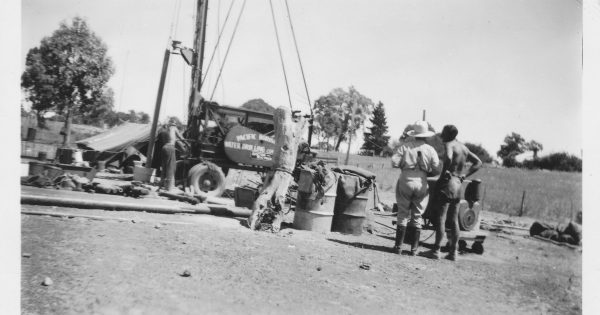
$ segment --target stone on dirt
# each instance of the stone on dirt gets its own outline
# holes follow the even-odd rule
[[[189,277],[191,276],[191,272],[189,270],[185,269],[180,275],[182,277]]]
[[[42,283],[42,285],[47,286],[51,286],[53,283],[52,279],[48,277],[45,277]]]
[[[31,257],[31,254],[29,253],[24,253],[23,252],[22,257],[28,258]]]

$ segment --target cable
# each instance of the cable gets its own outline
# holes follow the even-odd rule
[[[305,89],[306,95],[308,102],[311,115],[312,117],[313,112],[310,98],[307,85],[302,63],[296,38],[289,7],[288,2],[289,1],[285,0],[285,3],[288,16],[288,20],[289,22],[292,35],[297,56],[300,67],[301,72]]]
[[[215,56],[215,52],[216,52],[223,34],[230,15],[233,6],[236,0],[233,0],[230,5],[224,22],[221,29],[216,42],[215,47],[209,60],[209,62],[205,71],[204,74],[203,78],[201,80],[200,86],[203,86],[208,73],[211,65]]]
[[[278,33],[278,30],[275,18],[273,6],[272,4],[272,0],[269,0],[269,1],[271,12],[276,38],[278,48],[284,77],[290,108],[293,112],[293,109],[291,99],[288,82],[282,53],[281,48],[280,41]]]
[[[246,0],[244,0],[243,4],[235,24],[231,39],[228,45],[224,58],[223,62],[219,71],[219,73],[215,82],[214,87],[209,100],[212,101],[215,92],[225,64],[232,44],[234,40],[241,18],[242,14],[244,11],[246,3]]]

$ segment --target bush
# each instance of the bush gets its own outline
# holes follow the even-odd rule
[[[582,172],[582,160],[576,156],[569,154],[565,152],[560,152],[547,155],[536,160],[532,160],[526,161],[525,166],[530,169],[535,168],[550,170],[572,172]]]
[[[518,154],[514,154],[507,157],[502,160],[502,165],[505,167],[510,167],[508,168],[517,167],[519,168],[524,166],[523,165],[515,159],[515,156]]]
[[[490,163],[494,160],[493,159],[486,149],[484,148],[479,144],[475,144],[466,142],[465,145],[471,152],[478,156],[480,160],[484,163]]]

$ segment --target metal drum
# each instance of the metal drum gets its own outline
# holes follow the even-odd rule
[[[481,200],[481,185],[482,181],[479,179],[475,179],[473,180],[472,180],[468,183],[464,193],[464,199],[470,202],[475,202]]]
[[[339,232],[343,234],[361,235],[363,230],[364,225],[366,218],[366,210],[368,199],[368,194],[372,184],[369,182],[363,182],[365,186],[361,186],[361,179],[357,176],[345,174],[340,176],[337,193],[338,197],[335,203],[335,209],[332,226],[332,231]]]
[[[337,177],[334,173],[330,172],[326,187],[322,196],[317,192],[313,180],[315,173],[309,170],[302,170],[299,178],[297,199],[295,212],[294,216],[293,227],[297,229],[319,232],[330,232],[336,199]]]

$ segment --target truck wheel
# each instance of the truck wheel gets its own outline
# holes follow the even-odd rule
[[[467,202],[462,199],[459,205],[458,204],[459,210],[459,215],[458,213],[459,221],[459,226],[461,230],[465,231],[469,231],[473,230],[476,226],[479,220],[479,209],[477,209],[478,203],[475,203],[471,209]]]
[[[188,181],[190,185],[196,193],[205,193],[209,196],[214,197],[218,197],[222,195],[225,190],[225,176],[221,168],[210,162],[203,162],[192,167],[189,172],[188,177]]]

